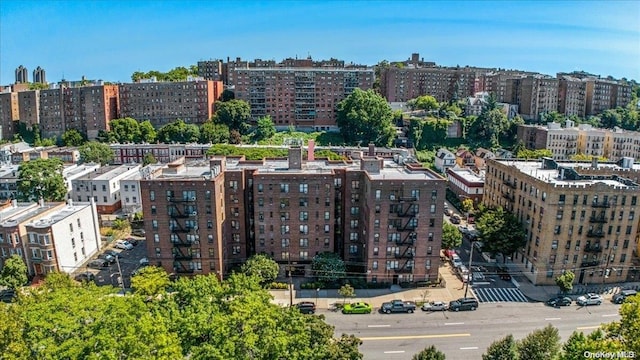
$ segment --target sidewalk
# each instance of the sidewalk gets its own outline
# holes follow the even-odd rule
[[[390,301],[394,299],[401,299],[407,301],[442,301],[447,302],[463,297],[465,290],[461,281],[455,274],[447,262],[440,267],[439,271],[446,284],[445,288],[422,287],[422,288],[403,289],[397,285],[393,285],[389,288],[383,289],[356,289],[354,298],[349,298],[345,299],[340,296],[337,289],[305,290],[294,290],[293,295],[293,304],[303,301],[308,301],[315,302],[318,309],[328,309],[335,303],[364,301],[370,304],[375,308],[379,308],[383,302]],[[269,290],[274,298],[272,302],[282,306],[288,306],[290,301],[290,295],[288,290]]]

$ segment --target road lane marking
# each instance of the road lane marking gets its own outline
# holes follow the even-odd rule
[[[617,316],[620,314],[615,313],[617,314],[603,314],[602,317],[610,317]]]
[[[443,325],[462,325],[465,323],[463,322],[455,322],[451,323],[446,323]]]
[[[479,348],[477,347],[461,347],[460,350],[476,350]]]
[[[555,320],[559,320],[562,318],[556,317],[552,318],[545,318],[546,321]]]
[[[384,351],[384,354],[398,354],[405,353],[405,351]]]
[[[600,325],[595,325],[597,326],[589,326],[577,327],[576,329],[580,330],[595,329],[600,328]]]
[[[368,325],[369,328],[375,328],[390,327],[390,325]]]
[[[460,333],[456,334],[447,334],[425,335],[418,335],[396,336],[392,336],[370,337],[361,337],[360,340],[365,341],[388,340],[396,340],[419,339],[440,338],[463,337],[469,337],[472,335],[469,333]]]

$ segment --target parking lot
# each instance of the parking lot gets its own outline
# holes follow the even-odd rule
[[[106,285],[121,286],[119,282],[119,277],[118,262],[123,278],[125,287],[130,287],[131,273],[135,270],[140,267],[140,260],[147,257],[147,252],[144,238],[132,236],[133,238],[139,240],[136,246],[129,250],[121,250],[114,247],[115,241],[110,243],[101,250],[99,255],[93,256],[96,258],[108,250],[114,250],[119,253],[119,257],[118,261],[110,264],[106,267],[98,269],[85,266],[80,269],[74,275],[85,272],[89,272],[95,275],[95,282],[99,285]]]

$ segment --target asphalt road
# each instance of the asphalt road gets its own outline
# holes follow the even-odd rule
[[[131,273],[140,266],[139,262],[142,257],[147,257],[147,253],[145,241],[141,240],[132,250],[125,250],[115,249],[112,244],[102,250],[101,255],[105,250],[112,249],[120,252],[121,259],[119,259],[120,269],[123,275],[125,287],[130,287],[130,281]],[[101,285],[107,285],[120,286],[118,282],[118,268],[115,262],[108,267],[100,270],[96,269],[87,269],[96,274],[96,284]],[[133,237],[137,239],[144,239],[137,237]]]
[[[366,360],[393,360],[410,359],[415,354],[432,344],[445,353],[447,359],[462,360],[480,359],[485,350],[493,342],[511,333],[518,340],[535,330],[551,324],[558,328],[564,342],[574,330],[590,333],[602,323],[620,319],[618,312],[619,306],[606,302],[600,306],[582,307],[576,305],[555,309],[540,303],[500,303],[482,304],[477,311],[427,313],[420,311],[413,314],[391,314],[347,315],[331,312],[319,312],[325,315],[327,323],[335,326],[335,334],[339,337],[342,333],[353,334],[362,339],[364,344],[359,348]]]

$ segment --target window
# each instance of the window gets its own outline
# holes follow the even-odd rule
[[[354,229],[358,228],[358,220],[356,219],[352,220],[351,219],[350,225],[351,229]]]
[[[241,253],[241,247],[239,245],[236,245],[232,246],[232,253],[233,255],[237,255]]]
[[[358,254],[358,246],[356,245],[350,245],[349,248],[349,254],[354,255]]]
[[[351,188],[355,190],[355,189],[359,189],[360,187],[360,182],[357,180],[352,180],[351,183]]]
[[[257,187],[258,193],[262,193],[264,188],[263,184],[261,183],[257,185]]]
[[[155,254],[156,258],[160,258],[161,256],[161,248],[157,247],[155,249]]]
[[[155,191],[151,190],[149,193],[150,199],[150,201],[155,201]]]
[[[329,211],[325,211],[324,214],[324,220],[328,221],[329,219],[330,221],[330,213]]]
[[[324,238],[324,247],[327,248],[330,246],[330,239],[328,238]]]
[[[304,224],[302,225],[300,225],[299,230],[300,228],[300,233],[303,234],[308,234],[308,225]]]
[[[152,228],[153,230],[157,230],[158,228],[158,221],[156,220],[152,220]]]
[[[309,255],[308,251],[300,251],[299,254],[300,260],[308,260],[309,256]]]
[[[308,212],[306,211],[301,211],[299,214],[299,220],[302,221],[307,221],[309,218]]]
[[[353,241],[357,241],[358,239],[358,233],[356,232],[351,232],[350,235],[350,240]]]
[[[359,215],[359,207],[351,207],[351,211],[350,209],[351,215]]]
[[[330,231],[330,226],[329,224],[325,224],[324,227],[324,233],[329,233]]]
[[[377,270],[378,268],[378,261],[376,260],[372,262],[372,270]]]
[[[151,208],[151,213],[152,215],[156,215],[157,213],[157,209],[155,205],[152,205]]]
[[[238,188],[238,182],[234,180],[230,180],[229,183],[229,188],[232,189],[237,190]]]
[[[300,247],[308,247],[308,239],[306,238],[302,238],[298,241],[300,242]]]
[[[280,231],[282,235],[287,234],[290,232],[290,228],[289,225],[281,225],[281,229]]]
[[[283,193],[288,193],[289,191],[289,184],[287,183],[282,183],[284,184],[280,184],[280,192]]]
[[[299,192],[302,193],[307,194],[308,192],[308,184],[304,183],[300,183],[302,184],[299,184]]]
[[[373,249],[373,254],[374,256],[378,256],[379,254],[379,247],[375,246]]]
[[[551,248],[553,249],[557,249],[558,247],[558,240],[552,240],[552,243]]]
[[[380,200],[381,198],[381,189],[380,191],[379,189],[375,191],[375,198],[376,200]]]

